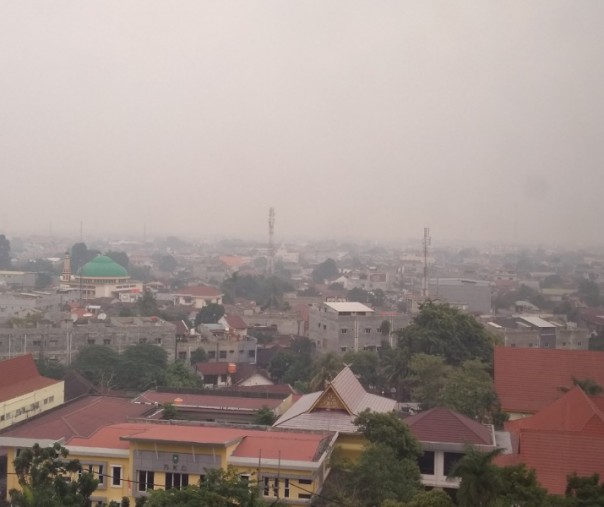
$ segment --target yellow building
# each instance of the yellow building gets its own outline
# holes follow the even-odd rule
[[[350,368],[346,366],[327,386],[325,390],[304,395],[277,420],[273,427],[293,430],[306,429],[329,431],[335,431],[339,434],[336,445],[340,456],[355,461],[363,451],[367,443],[354,423],[357,416],[366,409],[379,413],[392,412],[396,409],[396,401],[366,392]]]
[[[258,487],[261,495],[271,501],[278,499],[289,505],[298,506],[309,505],[312,498],[320,490],[329,471],[328,460],[338,434],[326,432],[296,432],[270,429],[265,430],[192,425],[180,425],[152,422],[118,424],[107,426],[86,438],[75,437],[64,443],[72,458],[78,458],[85,469],[93,472],[100,482],[92,499],[96,502],[120,501],[124,495],[132,500],[148,494],[150,490],[177,488],[198,484],[210,469],[223,468],[232,465],[244,480],[250,481],[251,487]],[[19,447],[28,447],[39,441],[43,445],[50,445],[54,441],[0,436],[0,444],[8,448],[8,472],[7,489],[18,488],[18,483],[11,467]]]
[[[39,374],[32,355],[28,354],[0,362],[0,431],[12,425],[26,420],[33,416],[41,413],[62,404],[64,400],[64,382],[44,377]]]

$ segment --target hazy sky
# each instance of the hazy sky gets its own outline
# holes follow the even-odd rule
[[[0,4],[0,228],[12,233],[53,231],[77,233],[81,219],[87,233],[136,235],[162,233],[261,237],[266,234],[268,206],[277,208],[276,238],[303,236],[390,239],[420,236],[426,224],[436,239],[492,239],[548,242],[599,241],[604,207],[604,0],[535,1],[223,0],[68,1],[4,0]]]

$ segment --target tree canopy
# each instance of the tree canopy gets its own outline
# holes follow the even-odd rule
[[[11,255],[10,242],[4,234],[0,234],[0,270],[11,270]]]
[[[323,283],[325,280],[336,277],[339,273],[339,271],[336,263],[333,259],[329,258],[323,262],[318,265],[313,269],[312,274],[313,281],[317,283]]]
[[[195,326],[199,326],[201,324],[211,324],[216,323],[223,317],[225,313],[225,309],[222,305],[215,303],[210,303],[199,310],[195,318]]]

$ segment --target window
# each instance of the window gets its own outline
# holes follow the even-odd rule
[[[341,347],[341,352],[346,352],[347,348],[348,347]]]
[[[33,346],[39,346],[41,345],[41,341],[39,340],[33,340]]]
[[[142,344],[147,343],[147,338],[142,337],[144,338],[139,338],[139,344]]]
[[[578,346],[581,346],[582,344],[581,340],[580,342],[579,340],[577,343]]]
[[[248,357],[255,357],[255,351],[253,350],[249,350],[248,353]]]
[[[104,339],[103,341],[104,345],[111,345],[111,339]]]
[[[420,467],[420,473],[426,475],[434,475],[435,469],[435,453],[432,451],[424,451],[423,455],[418,459],[419,469]]]
[[[302,484],[311,485],[313,481],[311,480],[313,479],[300,479],[298,480],[299,484]]]
[[[104,483],[105,478],[104,469],[104,465],[98,465],[95,467],[93,467],[93,469],[96,468],[97,474],[97,478],[99,482],[99,485],[103,485]]]
[[[160,337],[156,338],[155,339],[155,343],[161,345],[162,343],[162,338]]]
[[[248,483],[251,477],[251,475],[249,474],[240,474],[239,477],[241,481]]]
[[[345,334],[349,331],[348,330],[347,328],[342,328],[340,332],[342,333],[340,334]]]
[[[143,492],[154,489],[154,471],[146,471],[142,470],[139,471],[138,484],[138,491]]]
[[[171,489],[180,489],[189,485],[189,474],[173,473],[165,473],[165,481],[166,482],[165,487],[166,490]]]
[[[221,351],[219,352],[219,356],[221,359],[225,359],[227,356],[227,352],[225,351]]]
[[[451,476],[452,471],[459,461],[465,455],[462,453],[444,452],[444,476]]]
[[[264,485],[263,492],[264,496],[268,496],[269,494],[269,479],[268,477],[264,477]]]
[[[371,332],[371,328],[365,328],[365,332],[366,334],[370,334]]]
[[[93,338],[91,338],[87,340],[87,344],[90,345],[94,345],[95,343],[95,339]]]
[[[122,484],[122,467],[120,466],[113,465],[112,468],[112,472],[111,485],[116,487],[120,487]]]
[[[279,497],[279,478],[275,478],[274,480],[273,487],[273,496],[278,497]]]
[[[284,496],[285,498],[289,498],[290,494],[289,483],[289,479],[287,478],[285,479],[284,480]]]
[[[298,496],[299,499],[311,499],[312,495],[308,493],[299,493]]]
[[[216,352],[214,351],[209,351],[208,354],[208,358],[211,359],[215,359],[216,357]]]
[[[49,402],[50,403],[54,402],[54,396],[55,395],[51,396],[48,398]]]

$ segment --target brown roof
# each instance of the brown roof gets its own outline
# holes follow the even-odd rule
[[[487,427],[461,414],[449,409],[437,407],[403,419],[411,429],[416,438],[421,442],[430,442],[464,444],[483,445],[493,445],[493,439],[491,430]]]
[[[573,378],[584,380],[589,378],[604,387],[604,352],[579,350],[515,348],[496,347],[495,352],[495,388],[504,411],[523,413],[534,413],[545,407],[563,395],[561,388],[573,388]]]
[[[48,411],[16,425],[3,432],[2,436],[44,439],[63,439],[67,442],[74,437],[88,437],[104,426],[127,421],[129,418],[142,417],[150,410],[149,406],[134,403],[128,399],[99,396],[87,396]]]
[[[61,382],[57,380],[41,376],[38,371],[31,354],[27,354],[0,362],[0,402],[6,401]]]
[[[202,285],[196,286],[189,286],[178,290],[175,294],[180,295],[186,296],[201,297],[206,297],[208,298],[217,297],[223,294],[221,291],[213,287]]]
[[[574,473],[585,476],[597,473],[604,477],[604,414],[601,408],[604,404],[604,397],[588,397],[579,387],[575,387],[552,404],[530,417],[506,423],[506,429],[514,433],[519,438],[519,454],[497,458],[496,463],[500,465],[523,463],[535,470],[539,481],[550,493],[561,494],[565,492],[567,475]]]
[[[244,320],[239,315],[235,314],[229,314],[224,317],[226,321],[228,326],[231,328],[241,330],[245,329],[248,327]]]

